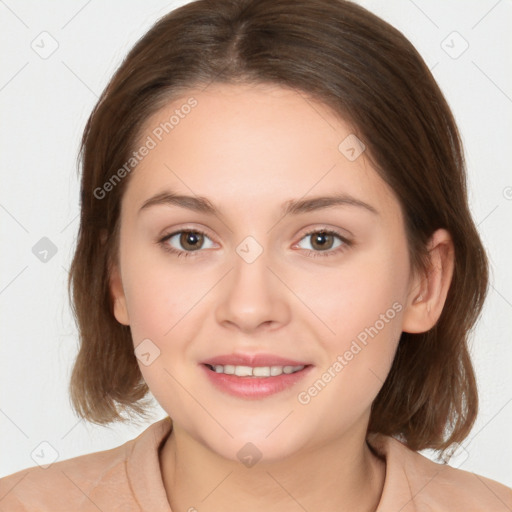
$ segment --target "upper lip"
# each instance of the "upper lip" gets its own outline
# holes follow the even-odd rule
[[[228,354],[216,356],[203,361],[203,364],[207,364],[212,366],[219,365],[249,366],[252,367],[280,366],[307,366],[309,363],[294,360],[270,354],[240,354]]]

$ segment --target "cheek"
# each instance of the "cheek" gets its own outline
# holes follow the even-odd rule
[[[325,291],[311,297],[310,307],[330,330],[322,329],[326,334],[317,339],[323,345],[325,357],[314,379],[304,387],[302,396],[297,397],[300,403],[306,405],[311,414],[320,414],[324,410],[329,410],[332,416],[338,416],[336,421],[349,424],[355,417],[367,411],[386,379],[390,369],[402,330],[402,321],[408,278],[407,252],[405,246],[398,253],[395,247],[382,246],[378,250],[361,255],[344,268],[321,277],[315,283]]]
[[[123,264],[126,271],[123,280],[126,296],[132,339],[141,372],[146,382],[155,396],[162,404],[176,399],[177,394],[169,393],[170,388],[179,391],[180,387],[176,382],[185,382],[190,368],[190,361],[195,358],[191,353],[191,347],[202,326],[205,304],[209,299],[208,295],[220,278],[210,268],[195,266],[193,272],[186,264],[178,265],[175,259],[171,262],[166,254],[162,256],[149,251],[139,250],[134,244],[125,248],[125,260]],[[139,353],[151,353],[151,363],[146,365]]]
[[[379,249],[359,255],[337,270],[318,274],[315,279],[315,293],[307,295],[307,283],[302,283],[303,294],[308,297],[308,307],[320,321],[313,322],[319,326],[317,341],[322,345],[324,357],[320,365],[320,371],[328,372],[324,380],[336,382],[331,388],[332,398],[365,403],[371,402],[385,380],[390,369],[402,330],[402,321],[408,278],[407,252],[405,246],[398,253],[395,247],[380,246]]]
[[[208,278],[195,273],[185,272],[177,265],[175,259],[171,265],[169,259],[164,253],[160,254],[153,249],[149,250],[138,249],[133,246],[127,245],[125,252],[126,258],[123,263],[126,275],[123,279],[125,289],[128,311],[134,344],[139,343],[141,339],[148,338],[157,340],[171,337],[174,331],[183,326],[182,322],[200,299],[207,289]]]
[[[382,331],[387,336],[393,336],[401,330],[401,314],[408,278],[406,261],[403,265],[399,255],[389,253],[386,259],[386,251],[378,250],[358,257],[342,265],[337,270],[316,274],[314,282],[314,287],[312,291],[311,281],[302,283],[303,296],[307,298],[307,306],[323,323],[321,339],[331,351],[348,349],[352,340],[358,338],[363,344],[367,337],[377,336]]]
[[[323,419],[313,426],[319,431],[323,430],[326,435],[336,435],[341,431],[349,430],[360,418],[370,414],[371,405],[384,383],[390,370],[401,332],[401,320],[403,307],[400,302],[391,300],[392,294],[383,286],[370,296],[361,295],[341,302],[347,307],[330,317],[330,322],[337,334],[322,339],[325,357],[312,378],[301,387],[296,398],[301,407],[301,412],[309,418]]]
[[[199,305],[201,298],[212,285],[207,283],[195,284],[197,279],[168,265],[157,264],[154,260],[150,265],[141,259],[135,259],[126,290],[132,338],[141,373],[152,394],[166,411],[188,410],[190,397],[181,388],[180,383],[187,383],[189,345],[197,326],[195,304]],[[142,354],[149,354],[147,359]]]

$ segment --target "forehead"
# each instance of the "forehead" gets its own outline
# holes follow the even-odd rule
[[[144,123],[134,149],[147,145],[151,146],[134,170],[123,201],[139,205],[150,196],[169,189],[183,194],[210,197],[217,203],[238,207],[267,208],[275,203],[280,205],[287,200],[330,193],[346,193],[373,204],[378,208],[398,208],[392,192],[371,166],[351,126],[323,104],[308,97],[303,93],[273,85],[238,85],[212,84],[203,90],[193,89],[165,105]]]

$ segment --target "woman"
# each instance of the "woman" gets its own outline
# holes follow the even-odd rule
[[[512,490],[497,482],[426,459],[416,451],[431,447],[443,454],[467,438],[477,414],[477,390],[467,347],[468,334],[480,312],[487,289],[487,260],[467,204],[464,164],[458,131],[447,103],[422,59],[400,32],[359,6],[343,1],[202,0],[182,6],[161,19],[133,48],[105,90],[87,124],[82,143],[83,167],[80,232],[69,280],[82,342],[71,380],[71,396],[79,416],[99,424],[146,415],[148,390],[170,416],[152,425],[137,438],[117,448],[55,463],[44,471],[33,467],[0,480],[1,504],[9,510],[344,510],[356,511],[415,510],[506,510],[512,508]]]

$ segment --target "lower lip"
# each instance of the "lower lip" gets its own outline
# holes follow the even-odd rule
[[[219,390],[234,396],[249,399],[257,399],[264,398],[283,391],[292,387],[305,377],[314,366],[308,365],[300,371],[289,374],[282,374],[278,376],[258,378],[259,377],[242,377],[220,373],[214,371],[204,364],[200,364],[210,380]]]

